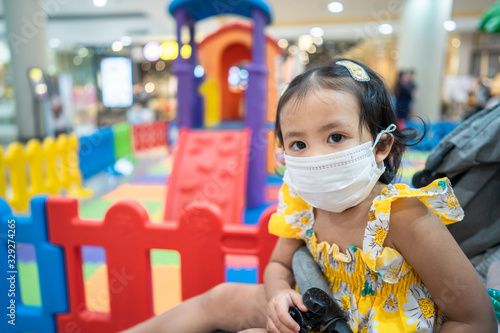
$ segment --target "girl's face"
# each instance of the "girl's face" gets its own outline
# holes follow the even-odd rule
[[[280,121],[285,152],[288,156],[303,157],[320,156],[349,149],[373,140],[367,128],[359,129],[359,108],[356,98],[349,93],[323,89],[319,89],[310,91],[300,103],[296,104],[293,99],[284,106],[281,112]]]

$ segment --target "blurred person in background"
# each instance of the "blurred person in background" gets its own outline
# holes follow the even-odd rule
[[[398,122],[398,127],[402,128],[406,127],[406,122],[410,114],[410,108],[416,86],[414,80],[414,71],[400,71],[398,75],[398,79],[396,84],[394,88],[395,104],[395,109],[396,115]]]

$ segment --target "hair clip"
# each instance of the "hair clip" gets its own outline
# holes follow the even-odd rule
[[[285,93],[289,86],[289,83],[286,83],[281,91],[280,96],[280,97],[283,96],[284,92]]]
[[[365,82],[370,80],[370,78],[365,70],[359,65],[351,61],[347,60],[341,60],[336,62],[337,65],[339,65],[343,66],[348,69],[348,70],[351,75],[356,81]]]

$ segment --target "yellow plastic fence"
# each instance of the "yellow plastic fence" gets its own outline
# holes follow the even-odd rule
[[[67,136],[63,134],[56,138],[46,137],[42,143],[35,139],[30,140],[25,146],[16,142],[9,145],[5,152],[0,148],[0,196],[4,197],[15,210],[24,211],[28,206],[30,197],[39,194],[54,194],[65,193],[71,196],[81,197],[88,197],[93,194],[91,190],[83,188],[81,178],[78,159],[78,139],[74,134]]]

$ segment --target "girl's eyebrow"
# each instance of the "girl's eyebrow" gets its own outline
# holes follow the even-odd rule
[[[303,135],[303,132],[296,131],[292,131],[290,132],[286,132],[284,138],[284,140],[288,139],[292,137],[299,137]]]
[[[331,130],[337,128],[342,128],[351,127],[349,124],[343,121],[335,121],[324,125],[319,129],[318,133],[323,133]],[[286,132],[284,136],[284,140],[294,137],[300,137],[304,135],[304,132],[296,131],[289,131],[291,132]]]
[[[350,127],[349,124],[346,123],[342,121],[341,121],[332,122],[322,126],[319,130],[319,132],[326,132],[333,129],[340,127]]]

